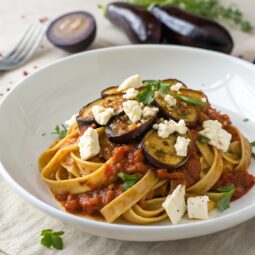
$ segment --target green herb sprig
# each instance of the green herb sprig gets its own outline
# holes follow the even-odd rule
[[[205,105],[205,104],[202,100],[195,98],[193,98],[181,95],[170,93],[169,94],[171,95],[177,98],[178,98],[183,101],[190,104],[197,105],[201,107],[204,107]]]
[[[123,181],[124,181],[123,185],[121,186],[123,187],[125,191],[132,187],[132,186],[138,182],[139,178],[138,174],[129,175],[121,172],[121,173],[118,174],[118,177]]]
[[[255,147],[255,141],[253,141],[249,143],[252,145],[250,146]]]
[[[169,89],[170,85],[159,80],[149,80],[151,81],[146,81],[144,85],[145,85],[145,88],[138,94],[137,99],[138,101],[143,103],[145,104],[149,104],[153,102],[154,98],[154,94],[157,90],[158,91],[163,94],[164,93]]]
[[[221,187],[218,188],[217,191],[225,193],[224,196],[217,201],[217,206],[220,211],[223,211],[229,208],[230,206],[230,202],[233,195],[235,191],[235,187],[232,183],[231,185],[229,185]]]
[[[198,141],[203,144],[208,144],[210,140],[209,138],[205,136],[200,134],[198,137]]]
[[[172,5],[180,8],[186,11],[193,13],[193,14],[205,17],[209,19],[216,20],[223,19],[237,26],[245,32],[250,32],[254,29],[250,22],[244,19],[243,14],[237,6],[232,4],[226,7],[219,2],[219,0],[161,0],[127,0],[127,2],[141,6],[147,9],[151,5],[155,4],[163,6],[164,5]]]
[[[62,250],[63,248],[63,244],[62,237],[61,237],[64,233],[64,231],[62,231],[52,232],[54,231],[50,229],[46,229],[41,231],[41,245],[45,246],[45,247],[49,248],[53,247],[58,250]]]
[[[62,123],[61,126],[58,125],[56,126],[53,132],[51,132],[52,135],[56,135],[61,139],[62,139],[66,136],[67,132],[67,129],[66,128]],[[61,129],[61,127],[62,126],[63,129]]]

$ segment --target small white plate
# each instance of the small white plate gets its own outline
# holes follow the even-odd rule
[[[47,213],[72,224],[81,227],[89,233],[116,239],[139,241],[159,241],[189,238],[207,234],[226,229],[247,220],[255,215],[255,188],[239,200],[231,204],[231,208],[221,213],[216,211],[210,214],[210,219],[206,221],[183,220],[179,225],[172,225],[168,222],[145,226],[126,224],[111,224],[95,221],[70,214],[63,211],[51,196],[47,187],[40,179],[37,164],[38,155],[49,145],[53,138],[50,134],[56,125],[68,119],[85,104],[99,96],[102,89],[119,83],[128,76],[138,73],[145,79],[155,79],[176,78],[182,80],[192,88],[205,90],[212,104],[225,109],[230,115],[233,121],[250,140],[255,140],[255,124],[251,121],[255,119],[255,91],[254,87],[255,75],[255,67],[247,62],[222,54],[185,47],[169,46],[126,46],[97,50],[75,55],[50,65],[34,73],[19,84],[5,97],[0,106],[0,121],[1,125],[0,134],[0,172],[13,189],[29,202]],[[255,173],[254,160],[248,171]],[[243,118],[250,118],[249,122],[244,122]],[[47,136],[41,136],[44,132]]]

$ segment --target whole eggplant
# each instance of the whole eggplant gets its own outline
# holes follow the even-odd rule
[[[191,14],[180,9],[175,7],[170,6],[166,6],[160,7],[155,5],[150,8],[151,12],[163,25],[164,36],[167,41],[172,44],[177,44],[202,48],[218,51],[225,53],[231,53],[233,46],[233,40],[230,34],[224,27],[217,23],[213,21]]]
[[[114,24],[121,28],[134,43],[139,43],[143,44],[147,43],[156,44],[162,42],[162,26],[160,22],[149,12],[142,8],[128,3],[120,2],[114,2],[107,5],[106,12],[106,17]]]

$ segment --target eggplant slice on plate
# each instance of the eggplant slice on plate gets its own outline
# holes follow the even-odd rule
[[[182,119],[184,120],[187,126],[194,126],[196,123],[199,117],[199,112],[196,106],[191,104],[189,104],[177,98],[176,100],[177,102],[175,106],[170,106],[164,99],[164,95],[160,94],[157,94],[154,99],[154,104],[159,108],[160,112],[164,118],[168,119],[170,118],[176,120],[174,121],[178,121]]]
[[[124,112],[123,112],[118,115],[112,118],[108,123],[105,130],[106,134],[106,135],[112,143],[123,144],[127,144],[131,142],[135,139],[140,138],[146,131],[150,129],[156,120],[157,116],[156,114],[144,120],[137,123],[132,123]]]
[[[189,152],[186,157],[177,156],[174,146],[176,142],[178,136],[181,136],[177,133],[175,133],[170,135],[166,138],[162,138],[158,136],[157,130],[150,130],[144,137],[142,142],[142,146],[144,153],[145,156],[149,163],[156,167],[161,168],[169,169],[169,170],[178,168],[186,162],[189,156]]]
[[[112,96],[107,96],[103,98],[98,99],[88,104],[82,108],[79,112],[77,117],[76,118],[78,125],[80,128],[85,125],[90,125],[96,123],[92,111],[92,107],[96,105],[105,107],[106,108],[110,107],[114,109],[116,111],[122,111],[123,96],[121,95],[110,95]]]

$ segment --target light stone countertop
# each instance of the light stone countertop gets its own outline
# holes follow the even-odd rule
[[[249,221],[226,231],[194,239],[175,241],[151,243],[140,243],[111,240],[89,235],[84,231],[76,229],[46,215],[27,203],[8,187],[0,176],[0,188],[1,192],[0,207],[0,254],[14,255],[19,254],[27,255],[31,254],[64,254],[69,255],[76,254],[97,255],[101,254],[108,255],[131,255],[135,254],[158,255],[180,254],[201,255],[213,255],[217,254],[228,255],[255,255],[255,218]],[[103,0],[1,0],[0,9],[0,56],[9,51],[15,44],[24,31],[29,22],[39,22],[39,18],[46,17],[50,19],[66,12],[76,10],[87,10],[95,15],[98,28],[96,40],[91,48],[97,48],[129,44],[128,40],[124,34],[116,29],[105,19],[97,8],[97,4],[111,2]],[[27,64],[13,71],[5,73],[0,73],[0,99],[6,93],[19,81],[24,78],[24,71],[30,74],[35,70],[69,54],[50,45],[45,39],[38,51]],[[230,27],[235,43],[233,55],[237,56],[242,55],[247,61],[252,61],[255,57],[255,32],[246,34]],[[47,228],[65,230],[64,241],[65,248],[61,251],[48,250],[40,245],[40,231]],[[247,17],[255,26],[255,0],[224,0],[225,3],[234,2],[238,4]]]

